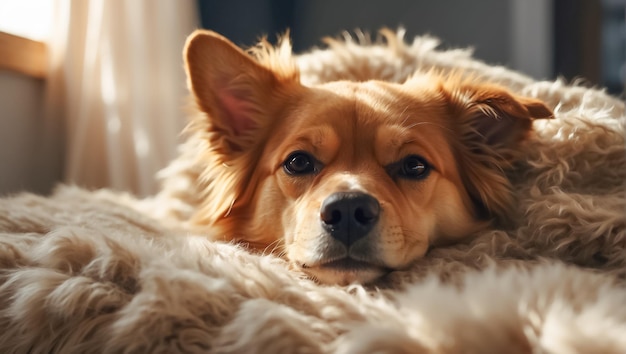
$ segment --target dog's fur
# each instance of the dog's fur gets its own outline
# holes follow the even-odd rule
[[[208,167],[203,176],[210,181],[202,204],[192,220],[197,226],[216,228],[223,239],[242,241],[254,248],[282,252],[291,263],[324,283],[371,282],[390,270],[405,268],[433,245],[458,241],[495,222],[501,225],[510,220],[513,199],[506,171],[521,153],[521,144],[530,132],[533,119],[552,117],[552,112],[539,100],[516,96],[500,86],[479,82],[460,73],[443,75],[435,72],[417,73],[401,84],[370,80],[364,82],[340,81],[308,86],[302,85],[287,40],[276,49],[264,42],[248,55],[217,33],[197,30],[187,41],[185,55],[189,86],[201,113],[190,129],[204,132],[208,147],[204,154]],[[308,169],[303,174],[289,170],[294,158]]]

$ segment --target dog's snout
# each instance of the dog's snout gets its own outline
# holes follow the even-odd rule
[[[322,225],[327,232],[333,237],[348,246],[367,235],[377,222],[380,214],[380,206],[378,201],[370,195],[359,192],[339,192],[331,195],[325,199],[321,206],[320,215]]]

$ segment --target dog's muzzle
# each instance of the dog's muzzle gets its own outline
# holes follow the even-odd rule
[[[349,247],[354,243],[367,235],[378,222],[380,213],[380,206],[378,201],[370,195],[360,192],[338,192],[329,196],[323,201],[320,212],[320,216],[322,227],[334,238]]]

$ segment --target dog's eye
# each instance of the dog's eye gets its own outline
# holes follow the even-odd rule
[[[426,177],[430,171],[430,167],[426,160],[420,156],[416,155],[409,155],[400,161],[400,173],[401,177],[413,179],[421,179]]]
[[[299,151],[291,153],[283,163],[283,167],[286,172],[291,175],[301,175],[313,173],[316,171],[316,165],[315,160],[312,156],[305,152]]]

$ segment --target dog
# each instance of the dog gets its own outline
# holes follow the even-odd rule
[[[477,80],[468,75],[418,72],[403,83],[376,81],[339,81],[310,86],[301,84],[289,43],[285,39],[275,48],[265,42],[247,53],[222,36],[212,31],[197,30],[186,41],[184,56],[189,88],[199,113],[189,128],[201,136],[206,146],[200,157],[208,167],[201,177],[207,182],[202,205],[190,221],[194,226],[217,229],[218,239],[240,242],[255,250],[274,252],[286,258],[293,267],[322,283],[333,284],[372,283],[393,270],[405,269],[425,254],[430,247],[462,241],[482,230],[510,221],[514,200],[507,172],[523,152],[523,144],[531,132],[533,119],[552,118],[553,112],[539,100],[518,96],[499,86]]]

